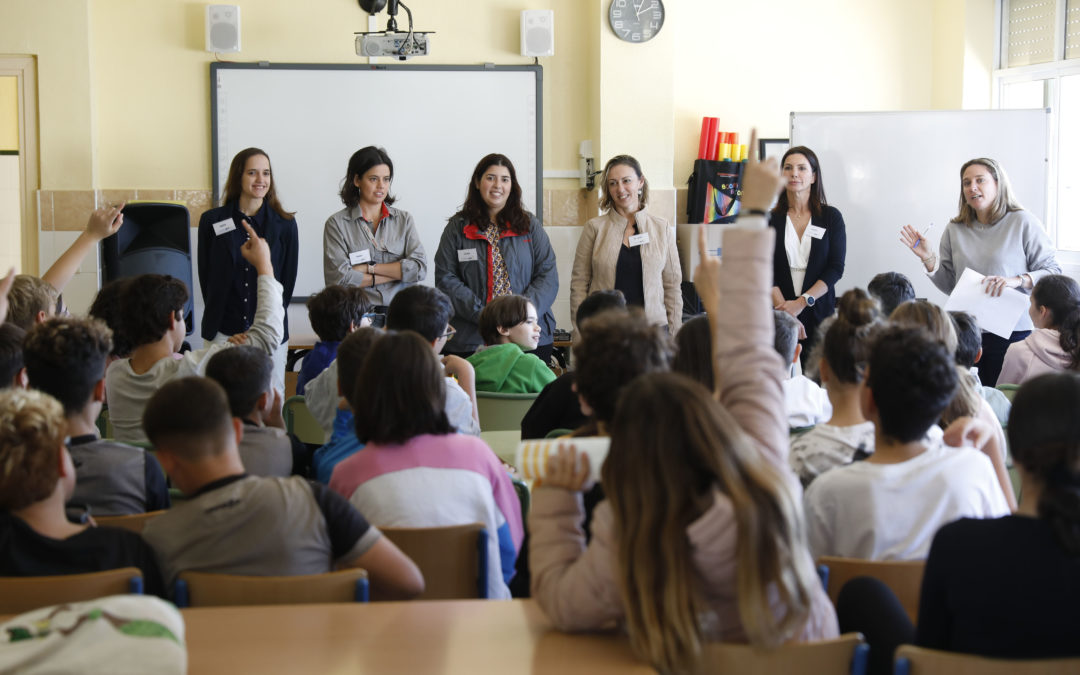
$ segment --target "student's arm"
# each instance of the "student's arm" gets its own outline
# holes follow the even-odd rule
[[[453,355],[442,356],[442,361],[446,375],[455,378],[459,386],[469,396],[472,406],[472,417],[479,429],[478,405],[476,394],[475,372],[471,363],[461,357]]]
[[[413,217],[407,212],[401,212],[404,219],[403,232],[404,245],[403,258],[395,263],[386,264],[388,269],[384,271],[381,265],[376,265],[376,274],[391,280],[399,280],[410,283],[419,283],[425,279],[428,265],[424,248],[417,231]],[[377,283],[382,282],[377,277]]]
[[[281,343],[283,334],[284,308],[282,304],[282,285],[275,279],[268,242],[258,236],[245,219],[242,223],[249,237],[241,248],[241,256],[256,269],[258,276],[257,305],[253,323],[247,332],[248,343],[272,355]]]
[[[988,456],[993,466],[994,472],[1010,511],[1015,512],[1017,508],[1017,503],[1005,462],[1001,428],[992,412],[987,413],[988,407],[980,407],[979,417],[959,417],[945,429],[943,441],[949,446],[960,447],[969,443]],[[985,418],[988,414],[992,421]]]
[[[372,599],[408,599],[422,593],[424,589],[423,577],[415,563],[366,521],[362,515],[344,498],[321,484],[309,481],[313,495],[325,519],[331,542],[332,556],[336,568],[363,568],[368,572]]]
[[[76,240],[40,278],[51,284],[56,290],[61,292],[77,271],[82,262],[101,240],[117,232],[123,223],[123,204],[116,207],[104,207],[93,211],[88,220],[85,230],[81,232]]]

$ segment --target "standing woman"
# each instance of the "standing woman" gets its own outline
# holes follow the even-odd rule
[[[200,333],[205,340],[222,341],[233,335],[245,333],[253,322],[256,309],[257,271],[239,253],[248,237],[241,223],[246,220],[258,235],[268,242],[275,279],[284,286],[282,301],[286,311],[283,340],[273,355],[275,388],[284,392],[284,372],[289,334],[287,312],[295,284],[298,259],[298,229],[293,213],[287,212],[277,198],[269,156],[259,148],[246,148],[233,157],[225,184],[221,207],[209,210],[201,216],[198,231],[198,268],[200,285],[205,305]]]
[[[781,162],[785,187],[771,213],[770,226],[776,230],[774,259],[774,285],[772,289],[773,308],[789,313],[802,323],[806,333],[801,357],[804,368],[812,347],[817,342],[817,325],[833,314],[835,305],[835,285],[843,275],[846,255],[846,233],[844,220],[839,210],[827,204],[818,158],[814,152],[805,146],[796,146],[785,152]]]
[[[502,154],[488,154],[478,163],[469,182],[466,200],[461,210],[450,219],[442,235],[436,257],[436,286],[450,297],[455,312],[451,323],[456,332],[451,348],[457,355],[468,356],[483,344],[478,328],[480,310],[494,297],[515,294],[525,296],[536,308],[541,328],[538,346],[533,352],[546,363],[550,360],[555,323],[551,307],[558,291],[558,277],[554,252],[541,222],[521,206],[521,191],[512,162]]]
[[[571,317],[575,317],[578,306],[593,291],[616,289],[622,291],[628,304],[644,307],[647,320],[654,325],[666,325],[671,335],[679,331],[682,315],[681,270],[674,231],[666,220],[647,214],[648,184],[636,159],[628,155],[619,155],[608,161],[603,172],[601,206],[606,213],[586,222],[576,250],[571,279]]]
[[[391,206],[395,200],[390,191],[393,175],[393,163],[384,149],[368,145],[351,155],[340,193],[345,208],[329,217],[324,227],[324,278],[326,285],[336,284],[363,287],[365,296],[377,313],[383,313],[396,293],[405,286],[420,282],[426,277],[427,259],[412,217],[409,213]]]
[[[901,240],[921,261],[932,282],[944,293],[950,294],[965,269],[969,268],[987,276],[983,281],[987,295],[998,296],[1007,287],[1029,292],[1042,277],[1061,272],[1054,247],[1039,220],[1019,204],[1012,195],[1009,180],[1003,168],[992,158],[976,158],[964,163],[961,169],[961,189],[958,215],[950,221],[941,237],[938,254],[934,254],[926,238],[909,224],[901,229]],[[1026,339],[1033,327],[1030,316],[1024,312],[1008,340],[983,331],[983,356],[979,363],[979,376],[984,386],[995,386],[1009,344]]]

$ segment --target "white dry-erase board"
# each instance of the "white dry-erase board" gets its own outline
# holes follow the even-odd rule
[[[212,63],[211,67],[212,151],[215,204],[219,202],[231,159],[239,150],[254,146],[265,150],[271,159],[276,190],[283,207],[295,212],[300,234],[299,270],[294,296],[305,297],[324,288],[322,234],[327,217],[344,207],[338,195],[351,153],[370,144],[385,148],[393,162],[395,206],[411,213],[416,221],[428,261],[427,285],[434,285],[434,254],[446,222],[462,205],[474,165],[485,155],[497,151],[512,159],[523,191],[523,206],[541,217],[542,143],[542,69],[538,66],[462,66],[259,64]]]
[[[1048,115],[1045,109],[1025,110],[822,113],[791,113],[791,146],[804,145],[818,154],[827,200],[844,214],[848,242],[845,273],[837,287],[838,294],[855,286],[864,288],[876,273],[887,271],[900,271],[912,281],[918,296],[943,304],[945,297],[927,278],[918,259],[898,241],[901,225],[910,224],[923,232],[932,222],[934,226],[929,235],[935,249],[948,221],[958,213],[960,190],[960,166],[969,159],[988,156],[1003,164],[1019,202],[1044,223],[1047,209]]]

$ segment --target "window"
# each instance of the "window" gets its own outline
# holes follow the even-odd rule
[[[1046,207],[1046,224],[1051,237],[1056,243],[1062,262],[1080,263],[1080,118],[1080,0],[1000,0],[1000,64],[994,75],[994,101],[998,109],[1050,107],[1050,160],[1048,174],[1048,203]]]

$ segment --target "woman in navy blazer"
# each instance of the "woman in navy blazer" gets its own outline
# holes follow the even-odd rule
[[[224,189],[223,206],[205,212],[200,219],[198,234],[198,267],[200,284],[205,304],[200,333],[205,340],[221,340],[247,331],[253,320],[256,307],[257,273],[240,255],[240,248],[248,237],[240,222],[245,219],[269,245],[275,278],[283,285],[283,305],[287,310],[293,291],[297,272],[298,250],[298,230],[293,214],[284,210],[276,196],[268,154],[257,148],[246,148],[233,157]],[[288,323],[286,314],[283,342],[275,354],[275,386],[283,388],[285,354],[288,337]]]
[[[786,185],[771,213],[770,226],[776,230],[774,259],[774,282],[772,297],[775,308],[789,313],[802,323],[806,331],[806,338],[803,342],[802,361],[804,368],[811,348],[816,341],[818,324],[833,314],[835,305],[835,285],[843,275],[846,252],[846,236],[844,220],[838,209],[827,205],[818,159],[808,147],[796,146],[786,151],[781,162]]]

